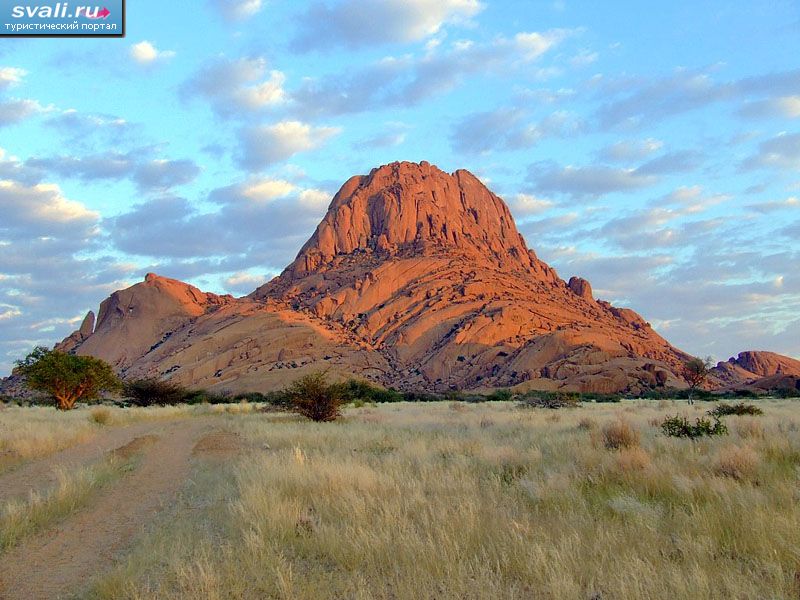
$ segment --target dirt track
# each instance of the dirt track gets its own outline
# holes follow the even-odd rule
[[[57,474],[59,470],[67,471],[83,465],[90,464],[104,457],[107,453],[123,446],[136,438],[164,428],[167,423],[163,421],[141,423],[119,428],[113,427],[91,440],[68,448],[53,455],[49,455],[26,463],[0,476],[0,503],[15,498],[26,498],[32,491],[43,492],[57,483]]]
[[[103,440],[66,450],[48,460],[50,465],[75,466],[101,457],[108,452],[125,455],[140,454],[141,458],[135,470],[98,495],[89,506],[56,526],[29,539],[0,557],[0,597],[4,600],[39,600],[68,597],[83,588],[92,577],[109,569],[131,544],[136,535],[173,499],[186,480],[191,466],[190,459],[200,448],[222,432],[208,419],[187,419],[178,421],[133,426],[113,431]],[[0,478],[0,488],[5,497],[19,496],[22,486],[45,488],[53,474],[40,466],[38,462]]]

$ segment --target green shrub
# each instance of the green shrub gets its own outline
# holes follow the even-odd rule
[[[438,394],[420,391],[409,391],[401,393],[403,400],[407,402],[435,402],[443,400],[445,398]]]
[[[263,403],[267,402],[267,397],[265,394],[258,392],[247,392],[245,393],[240,393],[234,396],[233,400],[237,402],[241,402],[243,401],[251,403]]]
[[[758,398],[759,394],[753,390],[747,389],[739,389],[723,392],[722,397],[731,399],[744,398],[751,399]]]
[[[550,409],[569,408],[577,407],[580,400],[579,394],[574,392],[537,392],[533,391],[525,394],[517,406],[520,408],[546,408]]]
[[[185,402],[192,393],[182,386],[171,381],[164,381],[152,378],[127,381],[124,383],[123,390],[124,395],[133,405],[143,407],[176,405]]]
[[[360,400],[365,403],[369,402],[376,403],[398,402],[403,400],[403,395],[399,392],[391,388],[387,389],[377,386],[365,380],[350,379],[343,384],[348,401],[355,401]]]
[[[717,418],[729,415],[762,415],[763,411],[758,407],[752,404],[741,403],[733,405],[724,403],[720,403],[711,410],[707,411],[709,415]]]
[[[621,402],[622,398],[620,394],[596,393],[586,393],[581,395],[581,399],[584,401],[593,401],[597,403],[617,403]]]
[[[694,426],[689,422],[688,417],[677,415],[673,417],[668,417],[662,422],[661,427],[665,435],[672,437],[687,437],[693,440],[704,436],[727,435],[728,431],[727,426],[723,423],[715,415],[713,422],[705,418],[697,418]]]
[[[513,397],[513,393],[508,389],[498,389],[493,391],[485,397],[486,401],[494,402],[499,401],[510,401]]]
[[[326,371],[319,371],[302,377],[291,385],[286,392],[288,397],[291,410],[313,421],[322,422],[334,421],[341,415],[341,407],[347,399],[347,389],[345,384],[328,384]]]

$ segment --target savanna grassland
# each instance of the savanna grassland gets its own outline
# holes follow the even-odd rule
[[[0,478],[0,491],[31,470],[28,482],[36,489],[35,466],[48,462],[62,469],[49,486],[41,485],[33,495],[1,498],[0,545],[4,567],[0,597],[23,597],[26,584],[53,597],[154,599],[158,598],[367,598],[551,598],[555,599],[724,598],[798,598],[800,588],[800,405],[789,401],[759,400],[764,416],[725,417],[729,435],[691,441],[665,437],[658,424],[668,415],[701,416],[711,404],[629,401],[558,410],[519,408],[513,403],[399,403],[346,409],[343,420],[325,424],[306,422],[293,415],[261,412],[251,404],[128,411],[114,408],[84,409],[65,414],[45,409],[9,408],[0,411],[0,450],[7,456]],[[61,536],[82,532],[73,546],[61,544],[58,557],[81,577],[36,575],[37,560],[51,573],[52,531],[57,527]],[[21,443],[19,426],[24,423],[27,436],[40,442]],[[116,558],[105,563],[97,558],[105,553]]]

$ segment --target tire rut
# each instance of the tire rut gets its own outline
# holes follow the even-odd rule
[[[104,457],[107,453],[128,443],[134,439],[163,429],[170,421],[158,421],[141,423],[122,427],[113,427],[89,441],[78,444],[52,454],[23,463],[0,476],[0,503],[15,499],[25,499],[33,492],[42,493],[55,486],[58,481],[58,471],[63,470],[70,470],[90,464]]]
[[[206,419],[194,419],[169,424],[143,447],[139,466],[112,487],[102,491],[90,506],[53,528],[26,541],[2,555],[3,568],[0,577],[0,597],[4,600],[42,600],[68,597],[86,586],[92,577],[108,570],[142,530],[176,495],[185,482],[190,470],[190,459],[197,440],[213,428]]]

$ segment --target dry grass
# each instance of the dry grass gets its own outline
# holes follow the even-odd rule
[[[97,434],[97,427],[88,421],[85,411],[75,411],[60,413],[53,408],[28,408],[10,407],[0,413],[0,460],[5,457],[4,461],[0,463],[0,468],[21,460],[47,455],[72,445],[92,439]]]
[[[664,412],[656,405],[625,402],[620,405],[589,405],[561,413],[561,421],[549,422],[546,410],[519,411],[506,402],[450,408],[449,403],[347,409],[344,422],[319,425],[282,415],[225,414],[226,424],[259,449],[237,462],[227,461],[197,467],[176,509],[165,516],[117,570],[99,579],[87,598],[147,598],[440,599],[526,598],[563,599],[661,599],[796,598],[797,549],[800,545],[797,474],[800,463],[800,432],[780,426],[797,413],[790,401],[765,403],[764,436],[740,439],[737,434],[693,442],[665,437],[646,423]],[[601,424],[597,445],[592,439],[591,420]]]
[[[4,551],[36,532],[54,524],[68,515],[86,505],[99,490],[121,476],[127,467],[127,462],[112,460],[105,460],[91,466],[79,468],[69,472],[61,471],[57,473],[57,483],[55,487],[43,494],[32,492],[28,498],[8,501],[0,505],[0,552]]]
[[[605,425],[602,430],[603,438],[603,442],[606,448],[611,449],[629,448],[640,445],[640,433],[637,428],[632,425],[628,419],[620,417],[618,419]],[[632,407],[626,407],[624,410],[630,414]]]
[[[111,419],[111,411],[107,408],[103,407],[99,407],[92,410],[90,414],[90,420],[94,423],[101,425],[106,425],[110,423]]]
[[[104,426],[123,426],[142,421],[177,419],[190,416],[211,414],[211,407],[206,405],[124,409],[112,406],[84,406],[75,410],[63,412],[51,407],[25,407],[9,406],[0,411],[0,473],[29,459],[44,457],[74,445],[90,441],[101,432]],[[253,405],[220,405],[223,412],[247,413],[252,411]]]
[[[737,480],[754,479],[757,473],[760,462],[759,454],[752,448],[748,446],[743,446],[729,445],[718,450],[713,460],[713,469],[716,474],[721,476],[730,477]]]

